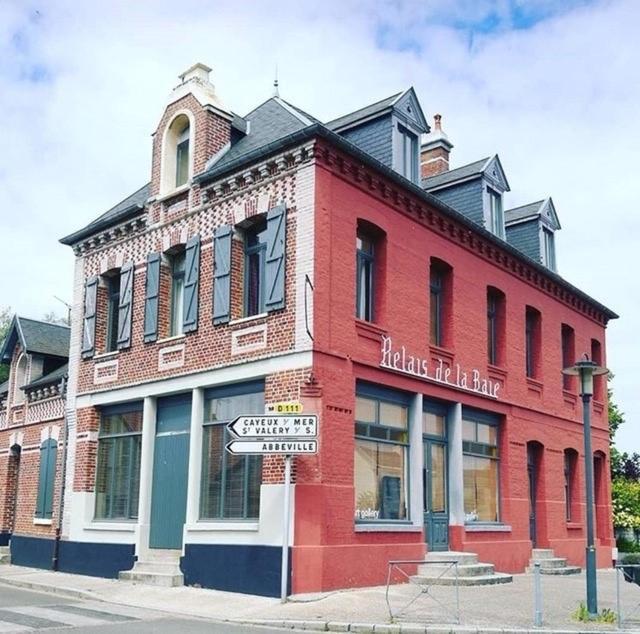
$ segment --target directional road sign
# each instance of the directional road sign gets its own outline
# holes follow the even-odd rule
[[[295,415],[273,416],[265,415],[263,416],[240,416],[226,426],[236,436],[240,438],[269,438],[273,439],[284,438],[313,438],[317,436],[317,415]]]
[[[286,440],[235,440],[227,443],[226,448],[230,453],[238,455],[258,454],[262,455],[269,454],[283,454],[287,455],[296,454],[313,454],[317,453],[317,442],[315,439],[307,440],[285,439]]]

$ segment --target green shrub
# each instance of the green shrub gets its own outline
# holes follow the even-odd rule
[[[619,537],[616,541],[616,545],[620,553],[640,553],[640,546],[634,541],[623,537]]]

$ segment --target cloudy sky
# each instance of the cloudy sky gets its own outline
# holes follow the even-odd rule
[[[378,2],[349,0],[250,2],[242,4],[212,0],[152,1],[0,0],[0,106],[5,122],[0,138],[0,226],[5,274],[0,277],[0,307],[8,305],[23,315],[40,317],[53,309],[62,315],[65,309],[53,296],[70,300],[72,253],[55,240],[76,230],[149,180],[151,135],[168,91],[177,83],[177,75],[197,60],[214,67],[213,81],[226,104],[241,115],[270,96],[276,63],[283,97],[325,121],[413,85],[427,114],[443,113],[443,125],[454,144],[453,167],[499,152],[513,191],[506,196],[510,207],[552,195],[563,226],[557,240],[561,275],[623,316],[608,326],[608,366],[615,372],[614,394],[627,419],[617,442],[623,449],[640,451],[640,348],[637,330],[640,301],[639,265],[634,259],[640,252],[640,83],[638,79],[640,4],[635,0],[435,0]]]

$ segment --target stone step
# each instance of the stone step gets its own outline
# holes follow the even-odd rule
[[[563,566],[565,567],[553,568],[547,568],[541,567],[540,572],[543,575],[548,575],[563,576],[568,575],[577,574],[581,573],[582,569],[576,566]],[[525,571],[532,574],[535,572],[532,567],[528,567]]]
[[[532,550],[531,559],[536,560],[547,559],[555,557],[553,549],[540,549],[534,548]]]
[[[431,564],[418,566],[418,576],[426,578],[437,578],[441,576],[448,576],[455,577],[456,573],[455,567],[449,564]],[[459,564],[457,567],[457,573],[459,577],[484,576],[493,574],[496,568],[491,564],[478,563],[476,564],[469,564],[463,565]]]
[[[149,549],[139,558],[147,562],[167,562],[171,563],[179,561],[182,555],[181,550],[175,549]]]
[[[529,562],[529,566],[532,570],[535,563],[539,563],[542,569],[561,568],[566,567],[568,561],[564,558],[554,557],[553,558],[541,559],[537,560],[531,559]]]
[[[477,554],[464,552],[450,551],[433,551],[428,553],[425,558],[425,561],[432,562],[446,562],[455,561],[460,565],[472,565],[478,563],[478,559]]]
[[[432,585],[455,586],[453,585],[466,586],[478,586],[511,583],[513,579],[512,575],[500,573],[494,573],[494,574],[478,576],[459,576],[457,579],[453,576],[447,576],[441,577]],[[421,575],[417,575],[410,578],[413,583],[423,584],[427,585],[433,582],[433,579]]]
[[[146,561],[137,561],[132,570],[134,572],[164,573],[169,574],[182,574],[179,566],[179,562],[168,562]]]
[[[157,572],[138,572],[134,570],[122,571],[119,574],[119,579],[136,583],[166,587],[176,587],[184,585],[184,579],[182,574],[177,574]]]

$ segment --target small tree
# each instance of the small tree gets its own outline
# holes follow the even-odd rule
[[[12,320],[11,308],[7,306],[8,307],[0,308],[0,347],[3,343]],[[9,365],[0,364],[0,383],[2,383],[8,379],[9,373]]]

